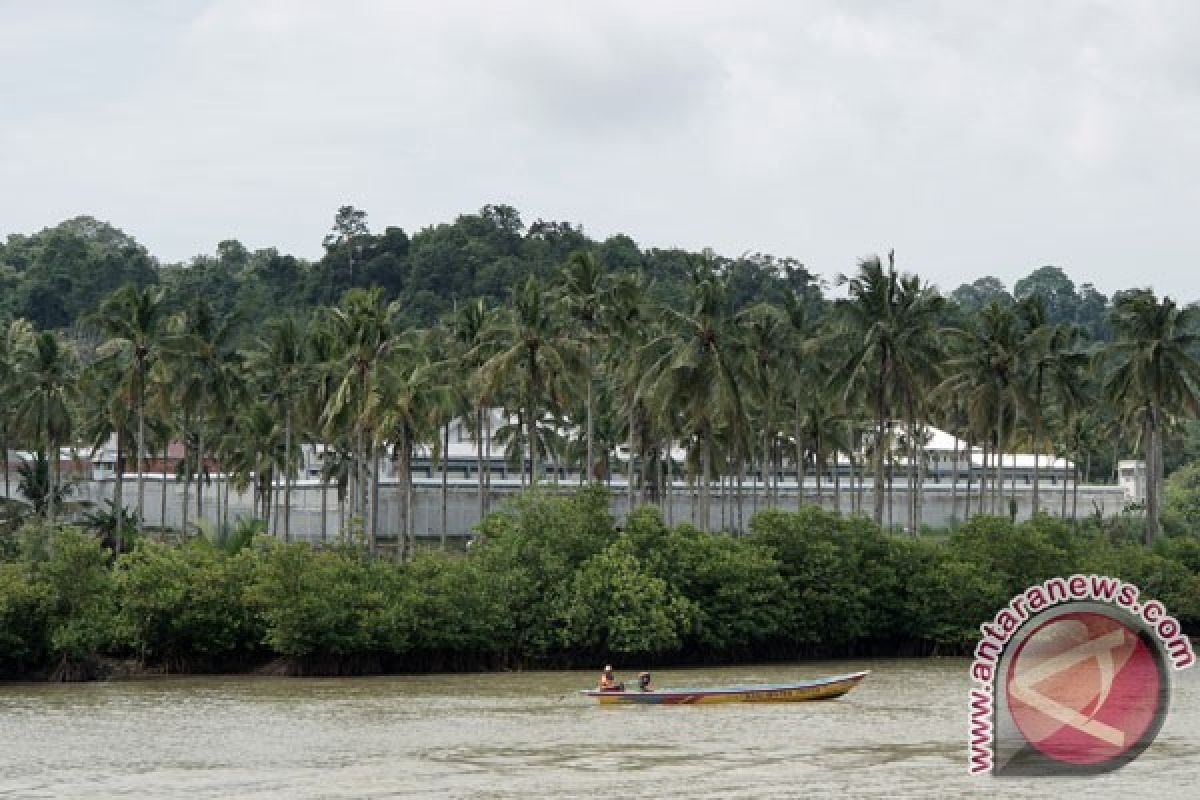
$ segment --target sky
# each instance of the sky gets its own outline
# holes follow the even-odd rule
[[[338,206],[349,203],[367,211],[373,230],[396,224],[411,232],[493,203],[513,204],[526,219],[570,220],[598,239],[625,232],[643,245],[792,256],[825,277],[852,271],[858,258],[895,248],[897,264],[948,290],[986,274],[1012,282],[1047,263],[1105,291],[1144,285],[1186,301],[1200,299],[1200,47],[1200,3],[1140,0],[1028,2],[814,0],[789,2],[628,2],[201,0],[125,2],[0,0],[0,235],[32,232],[83,213],[109,221],[137,238],[164,261],[184,260],[228,238],[315,259]]]

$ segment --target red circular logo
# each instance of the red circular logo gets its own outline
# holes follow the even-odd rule
[[[1005,685],[1011,716],[1024,738],[1046,756],[1067,764],[1096,766],[1125,756],[1132,748],[1146,746],[1145,737],[1160,714],[1165,692],[1156,655],[1137,632],[1118,619],[1102,613],[1082,611],[1058,615],[1034,629],[1020,645],[1009,665]]]

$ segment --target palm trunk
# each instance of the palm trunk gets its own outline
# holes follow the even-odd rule
[[[1032,501],[1032,516],[1040,512],[1040,463],[1041,441],[1040,400],[1040,385],[1039,387],[1039,407],[1037,411],[1039,417],[1035,420],[1034,445],[1034,467]],[[1040,382],[1040,372],[1039,374],[1039,384]]]
[[[733,530],[740,534],[745,528],[745,505],[743,501],[742,495],[746,472],[746,459],[742,457],[742,453],[738,453],[737,463],[738,485],[736,501],[738,516],[737,522],[733,526]],[[757,507],[758,493],[755,491],[755,504]]]
[[[443,439],[441,492],[441,530],[440,547],[443,552],[447,549],[448,505],[448,461],[450,424],[449,419],[444,426]]]
[[[800,427],[798,424],[796,433],[797,469],[797,510],[799,511],[803,506],[803,497],[804,485],[806,478],[806,462],[802,442]]]
[[[593,382],[591,351],[590,340],[586,340],[585,346],[586,394],[586,455],[587,461],[586,466],[587,482],[591,483],[594,478],[593,471],[595,463],[594,455]]]
[[[222,530],[222,488],[224,481],[223,475],[221,471],[220,454],[218,450],[216,469],[214,475],[214,485],[215,523],[218,530]]]
[[[285,463],[284,468],[285,472],[284,503],[284,542],[291,542],[291,532],[290,528],[291,512],[292,482],[291,478],[293,465],[291,452],[292,432],[291,399],[289,395],[285,399]]]
[[[188,417],[185,413],[182,427],[184,485],[181,515],[181,537],[186,541],[188,527],[191,478],[188,441]],[[163,485],[166,486],[165,469],[164,465],[164,478]]]
[[[399,556],[402,561],[408,556],[407,550],[409,542],[409,520],[408,509],[409,497],[406,489],[410,479],[411,459],[410,455],[411,449],[406,425],[401,425],[399,431],[399,439],[396,446],[395,456],[398,460],[395,467],[399,480],[399,490],[400,544]]]
[[[959,452],[959,439],[956,431],[954,434],[954,445],[951,468],[952,470],[952,489],[951,520],[952,524],[957,522],[958,500],[958,474]]]
[[[910,401],[908,411],[908,449],[907,482],[907,504],[908,528],[911,535],[916,533],[916,453],[917,447],[915,437],[915,421],[913,415],[912,406]]]
[[[1151,405],[1147,421],[1147,434],[1145,438],[1146,484],[1146,511],[1145,542],[1147,546],[1153,545],[1159,531],[1159,446],[1158,441],[1160,434],[1157,406]]]
[[[727,520],[729,508],[729,493],[726,489],[726,475],[719,476],[717,487],[717,498],[721,516],[720,519],[720,528],[723,530],[727,529],[728,524]]]
[[[673,494],[673,462],[670,439],[668,439],[665,445],[666,459],[665,469],[666,479],[664,490],[664,499],[666,507],[666,517],[668,526],[673,526],[674,511]]]
[[[205,434],[204,416],[205,396],[202,391],[198,406],[196,462],[197,487],[196,500],[196,519],[198,523],[203,515],[203,496],[205,481]]]
[[[1079,469],[1077,461],[1073,466],[1072,510],[1071,515],[1073,522],[1077,521],[1078,493],[1079,481]]]
[[[1064,456],[1064,463],[1062,471],[1062,482],[1060,518],[1065,520],[1067,517],[1067,505],[1069,478],[1069,473],[1066,467],[1066,457]],[[1074,468],[1075,460],[1077,456],[1073,453],[1070,453],[1072,469]]]
[[[967,439],[967,486],[966,493],[962,499],[962,519],[971,519],[971,469],[974,465],[971,461],[971,440]],[[958,469],[958,461],[954,461],[955,469]],[[958,474],[955,470],[954,478],[958,481]]]
[[[338,534],[340,539],[344,540],[346,529],[346,493],[339,490],[338,497],[338,505],[339,523]]]
[[[45,511],[45,516],[49,524],[53,525],[55,521],[55,498],[56,488],[54,480],[54,468],[58,461],[58,454],[54,448],[51,436],[49,405],[48,398],[44,416],[44,437],[46,456],[46,479],[48,486]]]
[[[540,477],[539,470],[539,449],[536,437],[536,426],[534,410],[531,404],[527,412],[526,426],[527,430],[527,438],[530,454],[530,465],[529,486],[534,487],[538,482]]]
[[[169,453],[169,439],[164,445],[162,464],[162,479],[160,482],[160,529],[165,535],[166,527],[166,504],[167,496],[166,465]]]
[[[490,491],[491,483],[491,464],[492,460],[491,449],[492,438],[491,417],[491,409],[489,408],[486,412],[484,420],[484,445],[485,451],[486,473],[484,481],[484,498],[483,505],[485,513],[490,511],[491,495]]]
[[[990,498],[990,483],[992,476],[990,459],[993,455],[991,437],[990,432],[983,448],[983,461],[980,473],[980,492],[978,508],[978,513],[983,516],[989,513],[988,499]]]
[[[140,361],[135,376],[136,380],[138,428],[137,435],[137,461],[138,531],[140,535],[143,531],[144,509],[144,491],[145,427],[144,366]]]
[[[815,432],[814,449],[814,468],[816,483],[816,505],[823,507],[823,488],[822,484],[824,469],[824,455],[822,447],[822,441],[819,426]]]
[[[262,514],[264,522],[264,531],[269,535],[273,535],[271,524],[272,518],[270,501],[271,497],[270,488],[271,480],[268,472],[258,478],[261,489],[261,494]]]
[[[852,431],[853,439],[852,443],[851,468],[853,479],[857,484],[853,489],[852,510],[857,513],[862,513],[864,502],[866,462],[863,447],[863,433],[856,425]]]
[[[894,530],[893,503],[894,501],[894,479],[895,473],[894,454],[889,451],[886,476],[886,488],[887,526],[889,531]]]
[[[838,457],[838,450],[835,446],[832,459],[833,467],[834,495],[834,510],[840,514],[842,509],[841,504],[841,490],[840,473]]]
[[[629,404],[628,415],[628,425],[629,429],[628,444],[627,485],[627,514],[632,513],[634,506],[634,474],[635,446],[635,426],[636,422],[635,411],[635,400],[631,399]],[[647,482],[646,470],[648,465],[646,459],[643,458],[642,473],[642,498],[645,502],[645,489]]]
[[[874,517],[876,524],[882,526],[884,509],[884,444],[886,416],[885,398],[886,360],[884,360],[879,378],[880,382],[877,392],[876,403],[876,426],[877,436],[875,447],[874,510]]]
[[[794,400],[795,452],[795,458],[797,481],[797,512],[803,507],[803,488],[805,468],[803,457],[801,410],[799,396]]]
[[[122,483],[122,453],[123,437],[119,425],[116,434],[116,453],[114,467],[115,478],[113,496],[113,509],[117,516],[117,524],[115,538],[117,553],[121,553],[123,549],[124,513]],[[7,441],[5,447],[5,465],[6,497],[8,494]]]
[[[992,491],[992,513],[996,516],[999,512],[999,503],[1003,488],[1002,463],[1004,448],[1003,425],[1003,403],[997,402],[995,462],[995,470]]]
[[[927,474],[926,467],[925,432],[918,425],[918,433],[919,437],[916,448],[918,461],[916,470],[917,474],[917,485],[915,490],[914,511],[915,519],[914,534],[919,533],[923,523],[923,493]]]
[[[476,426],[475,435],[477,470],[477,480],[479,511],[479,518],[481,522],[486,513],[485,498],[483,440],[483,411],[482,406],[476,409]]]
[[[320,538],[322,543],[327,542],[327,538],[328,486],[323,470],[319,482],[321,498],[320,501],[320,513],[321,517],[320,526]]]
[[[9,443],[7,421],[0,424],[0,446],[3,450],[4,466],[3,464],[4,476],[5,499],[11,497],[9,454]],[[118,436],[117,473],[119,476],[120,440],[120,435],[118,430]]]
[[[380,472],[378,460],[378,448],[373,441],[370,450],[370,519],[371,537],[373,544],[377,544],[379,530]]]
[[[770,462],[771,462],[768,431],[764,428],[763,439],[762,465],[764,500],[767,507],[771,506],[770,485]],[[767,424],[769,427],[769,420]]]
[[[710,528],[709,506],[710,492],[709,478],[710,470],[710,438],[706,425],[702,441],[701,467],[698,487],[700,494],[699,499],[700,525],[701,529],[707,532]]]

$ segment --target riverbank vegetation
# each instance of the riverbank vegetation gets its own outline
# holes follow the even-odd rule
[[[467,553],[420,552],[404,562],[372,556],[360,542],[320,548],[261,535],[217,544],[201,537],[177,546],[141,540],[116,559],[95,534],[33,522],[9,542],[0,565],[0,677],[76,679],[101,676],[115,666],[163,672],[264,671],[289,675],[593,666],[609,660],[622,665],[705,663],[828,656],[963,654],[974,644],[979,627],[1017,592],[1048,577],[1083,571],[1119,576],[1161,600],[1193,632],[1200,623],[1200,538],[1182,535],[1163,538],[1147,549],[1132,529],[1093,520],[1079,526],[1047,516],[1016,524],[1005,518],[978,515],[958,529],[912,537],[885,532],[866,516],[845,517],[809,506],[799,512],[763,511],[753,517],[748,535],[707,534],[690,525],[667,526],[656,508],[643,506],[620,528],[613,523],[604,491],[592,488],[565,499],[529,493],[488,516]]]
[[[1199,479],[1190,463],[1200,459],[1200,311],[1138,288],[1106,296],[1055,267],[1040,267],[1012,288],[986,277],[944,294],[886,257],[863,258],[848,275],[824,281],[795,260],[641,248],[624,235],[593,241],[575,224],[540,221],[526,226],[511,207],[491,206],[411,235],[395,227],[372,233],[361,210],[340,208],[320,259],[312,262],[230,241],[187,264],[159,264],[135,239],[85,217],[0,244],[0,450],[30,453],[18,466],[5,459],[0,526],[0,674],[84,678],[126,662],[169,671],[271,669],[318,673],[583,665],[610,658],[683,663],[824,655],[959,652],[1007,596],[1048,575],[1094,569],[1140,584],[1195,629]],[[476,469],[481,523],[475,545],[464,555],[441,552],[419,549],[408,511],[415,454],[443,461],[452,420],[464,420],[482,466],[494,441],[528,487],[569,468],[594,485],[623,472],[632,517],[617,531],[600,489],[582,487],[573,499],[525,495],[503,510],[493,509],[487,469]],[[290,507],[303,446],[319,446],[323,479],[336,489],[342,525],[320,530],[321,547],[292,542]],[[1072,483],[1112,480],[1117,459],[1139,455],[1146,463],[1146,503],[1103,522],[1075,504]],[[59,447],[88,451],[115,436],[120,475],[108,506],[84,508],[73,499]],[[181,486],[179,546],[149,542],[145,530],[167,510],[146,504],[144,477],[151,458],[171,465]],[[928,424],[952,432],[996,469],[948,470],[924,452]],[[1032,503],[1056,515],[1012,522],[1016,478],[1002,457],[1034,452]],[[952,484],[952,531],[925,531],[921,487],[931,478]],[[782,475],[815,483],[816,499],[845,513],[778,510]],[[254,491],[253,518],[230,518],[229,485]],[[1039,470],[1053,456],[1072,464],[1049,498]],[[696,526],[675,524],[671,492],[691,492]],[[380,495],[394,491],[399,530],[381,528]],[[390,459],[399,485],[380,489],[378,465]],[[893,484],[918,486],[893,515]],[[195,491],[218,474],[229,476],[224,493]]]
[[[696,486],[700,527],[744,531],[751,512],[776,505],[782,474],[816,481],[818,500],[914,532],[923,526],[923,492],[911,492],[893,515],[891,486],[949,476],[924,453],[928,424],[953,432],[993,464],[969,482],[954,468],[954,518],[1009,514],[1004,455],[1035,452],[1032,503],[1067,518],[1081,515],[1068,485],[1084,480],[1113,481],[1116,459],[1140,454],[1146,463],[1145,541],[1159,535],[1161,486],[1169,470],[1197,457],[1197,311],[1138,288],[1106,296],[1087,284],[1077,286],[1057,267],[1040,267],[1012,288],[988,277],[944,294],[886,258],[867,257],[848,275],[824,281],[795,260],[641,248],[624,235],[593,241],[577,225],[539,220],[529,226],[508,206],[490,206],[411,235],[393,226],[373,234],[362,210],[340,208],[320,259],[312,262],[230,241],[186,264],[159,264],[133,237],[86,216],[0,245],[0,446],[41,453],[47,462],[35,495],[18,492],[6,458],[0,526],[20,520],[22,502],[50,523],[70,510],[58,447],[89,448],[116,436],[118,473],[138,476],[133,497],[114,496],[113,517],[130,509],[139,529],[167,513],[146,505],[143,477],[148,459],[169,460],[182,487],[182,534],[234,526],[227,504],[193,488],[220,473],[255,491],[256,515],[272,534],[289,541],[292,490],[304,444],[322,445],[324,478],[337,489],[343,518],[358,517],[373,552],[381,538],[399,542],[401,558],[416,553],[407,507],[415,452],[444,456],[451,420],[464,419],[482,464],[494,439],[528,484],[548,480],[547,463],[601,482],[617,471],[629,477],[629,504],[658,504],[669,516],[672,478]],[[378,463],[394,461],[400,530],[380,530]],[[1049,497],[1038,472],[1054,456],[1074,463]],[[477,471],[480,511],[488,511],[487,470]],[[730,508],[729,520],[715,520],[714,493]],[[492,407],[505,411],[500,428],[489,431]],[[113,524],[114,546],[122,550],[123,526]],[[172,443],[183,446],[179,458],[163,455]]]

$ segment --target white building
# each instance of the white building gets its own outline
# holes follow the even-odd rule
[[[1118,482],[1129,500],[1135,502],[1144,502],[1146,495],[1146,466],[1144,461],[1136,460],[1120,460],[1118,464]]]

